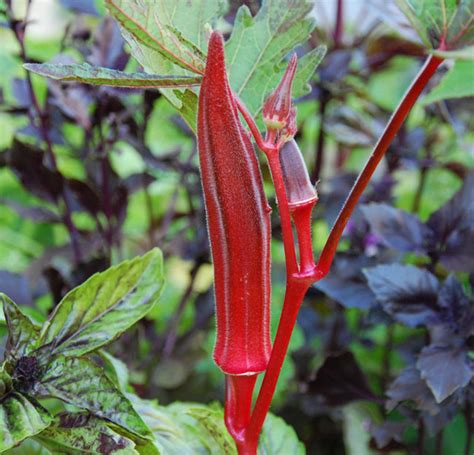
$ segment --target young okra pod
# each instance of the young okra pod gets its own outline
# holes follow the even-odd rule
[[[213,32],[209,42],[207,63],[200,91],[198,117],[198,143],[201,174],[214,269],[214,280],[216,307],[217,333],[214,355],[215,362],[225,373],[233,375],[245,375],[265,371],[271,351],[270,323],[270,208],[265,197],[259,165],[251,142],[239,119],[236,102],[228,82],[225,65],[223,39],[219,33]]]

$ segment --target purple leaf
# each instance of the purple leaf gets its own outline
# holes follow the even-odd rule
[[[439,307],[437,303],[439,288],[438,280],[428,271],[409,265],[392,264],[378,266],[364,271],[371,289],[387,313],[400,322],[412,327],[431,324],[439,321]]]
[[[309,388],[310,394],[322,395],[326,403],[332,406],[340,406],[354,401],[361,400],[377,401],[378,399],[369,387],[366,376],[357,363],[354,356],[351,352],[346,352],[336,356],[328,357],[318,371],[315,379],[309,382]]]
[[[474,373],[474,366],[472,361],[468,356],[466,350],[462,347],[456,347],[436,345],[432,345],[423,348],[417,363],[417,368],[421,371],[421,376],[427,383],[438,403],[443,401],[458,389],[467,385],[473,377]]]
[[[430,230],[425,226],[413,215],[385,204],[380,204],[372,203],[361,207],[362,212],[374,233],[379,236],[383,243],[388,247],[404,252],[414,252],[423,253],[426,249],[426,244],[431,234]]]
[[[411,366],[404,369],[396,379],[392,383],[386,393],[388,399],[386,403],[386,407],[388,411],[392,410],[400,403],[407,400],[415,402],[418,408],[419,409],[434,414],[438,413],[439,408],[430,390],[426,384],[422,379],[419,370],[413,366]]]

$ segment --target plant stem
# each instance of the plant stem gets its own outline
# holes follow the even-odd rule
[[[336,14],[336,18],[334,31],[333,35],[334,43],[334,48],[339,48],[341,44],[343,28],[343,10],[344,12],[343,4],[343,0],[337,0]]]
[[[442,455],[443,453],[443,429],[442,429],[436,434],[435,443],[435,455]]]
[[[328,272],[332,263],[340,238],[349,219],[360,197],[368,184],[371,177],[380,161],[421,93],[440,64],[442,63],[443,59],[433,55],[430,55],[404,96],[397,108],[390,119],[382,135],[377,143],[364,168],[358,177],[339,214],[321,254],[317,266],[318,272],[323,276]]]
[[[277,332],[274,342],[270,359],[249,424],[245,431],[245,439],[250,441],[250,446],[258,446],[258,439],[271,404],[281,370],[288,348],[292,332],[294,328],[301,303],[310,284],[305,282],[300,282],[290,279],[287,285],[283,307]]]
[[[418,421],[418,449],[417,451],[418,455],[424,455],[424,448],[425,430],[425,426],[423,421],[421,417],[420,417]]]
[[[361,173],[355,183],[334,225],[315,269],[306,277],[298,273],[290,213],[286,196],[277,148],[264,141],[253,119],[243,105],[237,99],[237,106],[248,124],[257,144],[267,156],[275,187],[281,220],[287,267],[287,286],[283,308],[269,363],[249,422],[243,434],[245,445],[245,452],[239,448],[239,453],[255,454],[258,444],[258,439],[271,403],[281,369],[283,364],[302,300],[311,282],[321,278],[327,274],[333,260],[339,240],[353,210],[381,159],[424,88],[444,59],[430,55],[392,116]],[[422,449],[424,437],[424,427],[421,421],[419,442]]]
[[[417,213],[420,207],[422,195],[425,187],[428,168],[424,166],[420,169],[420,171],[418,184],[414,197],[412,207],[412,211],[413,213]]]
[[[105,237],[108,247],[108,251],[110,258],[112,254],[113,234],[113,230],[112,219],[113,215],[111,207],[111,200],[109,178],[109,170],[110,166],[108,152],[107,142],[104,137],[103,128],[103,118],[104,120],[102,104],[96,94],[97,105],[98,123],[97,128],[99,139],[99,143],[97,148],[99,153],[98,154],[100,164],[101,174],[102,200],[102,204],[103,212],[105,216],[107,224],[105,231]]]
[[[429,164],[432,159],[431,149],[430,145],[427,145],[426,157],[424,159],[421,164],[418,185],[415,194],[412,206],[412,212],[417,213],[420,207],[422,197],[426,184],[427,175],[429,170]]]
[[[290,210],[293,218],[297,234],[298,241],[300,268],[300,273],[304,274],[311,273],[315,267],[313,253],[311,232],[312,222],[312,212],[316,201],[315,200]]]
[[[40,107],[32,82],[30,73],[26,70],[26,79],[32,105],[40,122],[39,129],[41,136],[46,145],[46,155],[50,163],[51,168],[55,171],[59,173],[56,158],[53,149],[51,139],[49,135],[49,127],[46,114]],[[79,244],[78,232],[72,218],[72,211],[69,198],[64,188],[61,195],[64,203],[64,213],[63,215],[64,223],[69,233],[75,262],[77,264],[81,262],[82,258],[82,254]],[[23,27],[27,22],[31,2],[28,1],[26,15],[24,21],[16,23],[14,21],[10,3],[7,4],[8,8],[7,16],[9,21],[10,27],[20,47],[20,57],[24,62],[28,62],[24,40],[24,28],[21,33],[17,27]]]
[[[290,211],[287,198],[279,156],[279,149],[267,147],[264,150],[267,156],[268,161],[272,176],[276,193],[281,225],[284,247],[286,263],[286,272],[288,277],[297,272],[298,268],[294,244],[294,238],[292,228]]]
[[[464,455],[471,455],[471,447],[473,438],[474,428],[473,422],[474,418],[471,404],[468,402],[466,405],[464,416],[465,414],[466,428],[466,439]]]
[[[392,353],[394,337],[394,324],[389,324],[386,329],[386,336],[384,349],[382,361],[382,372],[380,382],[382,392],[384,392],[390,378],[391,371],[390,358],[391,353]]]
[[[249,441],[244,435],[245,429],[249,423],[251,412],[253,392],[258,374],[252,374],[248,375],[225,375],[225,423],[228,430],[235,442],[240,455],[252,455],[256,454],[253,441]]]

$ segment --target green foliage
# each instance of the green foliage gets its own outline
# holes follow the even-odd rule
[[[474,85],[473,81],[474,71],[474,61],[456,61],[454,65],[442,79],[438,85],[423,99],[423,104],[427,104],[446,99],[474,96]]]
[[[8,360],[17,360],[22,357],[27,356],[33,351],[37,344],[39,338],[40,328],[33,323],[27,316],[23,314],[14,302],[5,295],[0,293],[0,301],[3,305],[3,310],[8,329],[8,338],[6,351]]]
[[[112,356],[103,353],[110,369],[116,372],[115,383],[87,354],[110,342],[147,313],[159,299],[163,285],[162,254],[157,248],[144,255],[122,263],[94,276],[65,296],[41,329],[31,322],[6,295],[0,294],[9,333],[5,361],[2,368],[0,382],[1,430],[0,453],[26,439],[48,429],[40,438],[48,447],[60,447],[80,451],[87,447],[94,453],[94,447],[110,450],[97,453],[134,453],[134,442],[117,431],[139,442],[151,437],[151,431],[137,413],[128,399],[117,385],[126,386],[126,369]],[[55,420],[35,399],[52,397],[89,411],[90,415],[63,416]],[[112,423],[116,430],[107,427]]]
[[[107,0],[106,4],[110,13],[121,25],[123,35],[130,46],[132,54],[148,73],[159,74],[188,75],[190,71],[195,73],[203,69],[203,61],[202,54],[207,46],[205,24],[216,22],[225,8],[225,3],[220,0],[201,2],[174,1],[154,2],[149,0],[143,1]],[[197,109],[197,95],[190,90],[163,90],[162,92],[176,108],[191,127],[195,130],[195,120]]]
[[[159,72],[173,64],[185,70],[198,73],[204,70],[204,62],[200,49],[205,42],[204,37],[205,32],[204,26],[207,22],[212,21],[216,14],[221,10],[222,2],[218,1],[207,2],[203,5],[181,1],[175,2],[166,1],[159,3],[148,0],[142,1],[106,0],[107,7],[112,15],[130,35],[130,44],[140,56],[139,50],[149,49],[154,52],[152,55],[143,53],[144,61],[137,58],[146,69],[153,70],[155,66]],[[163,60],[167,63],[163,66]]]
[[[238,95],[244,102],[252,114],[258,113],[265,98],[277,85],[287,64],[282,63],[282,59],[293,49],[304,42],[315,27],[315,23],[308,15],[312,8],[312,3],[305,0],[292,1],[266,0],[255,17],[251,15],[247,7],[243,6],[239,9],[231,36],[226,45],[226,59],[231,85]],[[307,81],[314,73],[326,50],[324,46],[319,46],[299,60],[298,68],[294,82],[293,94],[296,98],[308,92]]]
[[[223,412],[220,405],[216,404],[207,406],[193,403],[182,403],[176,402],[168,406],[160,406],[154,402],[141,400],[133,396],[133,402],[138,412],[143,415],[146,422],[154,430],[155,438],[154,444],[160,453],[168,455],[192,455],[198,453],[210,453],[214,455],[232,455],[237,453],[233,442],[224,425]],[[268,414],[260,440],[258,452],[261,455],[283,455],[290,454],[301,455],[305,454],[304,446],[298,439],[293,429],[286,424],[281,418]]]
[[[46,410],[36,402],[34,403],[24,396],[16,392],[12,392],[2,398],[0,404],[0,453],[18,444],[25,439],[37,434],[49,426],[51,422],[51,418]]]
[[[38,435],[36,439],[53,453],[66,453],[70,454],[91,453],[107,453],[117,455],[139,454],[135,449],[135,443],[129,439],[119,434],[109,427],[104,421],[86,413],[63,413],[58,417],[54,423]]]
[[[143,256],[120,264],[94,276],[65,296],[41,329],[31,322],[7,296],[0,295],[9,332],[6,361],[1,372],[1,398],[2,420],[0,426],[2,434],[1,452],[21,443],[24,439],[35,436],[37,441],[53,453],[62,452],[73,453],[156,454],[182,455],[200,453],[227,454],[236,453],[234,444],[224,425],[222,409],[217,405],[208,406],[189,403],[177,403],[164,407],[150,401],[141,400],[132,394],[127,394],[129,373],[125,364],[104,351],[97,352],[104,369],[97,364],[91,354],[114,339],[148,312],[159,298],[163,285],[162,254],[156,248]],[[292,429],[279,418],[268,416],[262,436],[260,450],[262,454],[269,455],[305,452]],[[54,417],[35,400],[49,397],[55,398],[88,412],[63,413]]]
[[[141,418],[133,408],[129,401],[116,387],[101,368],[87,358],[71,358],[59,356],[49,363],[44,375],[42,375],[35,387],[35,392],[42,397],[52,396],[91,412],[95,416],[103,418],[140,437],[149,437],[150,431]]]
[[[110,13],[121,25],[123,35],[131,48],[132,54],[149,74],[137,73],[129,74],[105,68],[96,68],[86,64],[77,65],[27,64],[26,69],[51,78],[67,81],[77,81],[97,85],[108,85],[126,87],[160,88],[194,131],[197,109],[197,94],[189,89],[166,89],[165,87],[189,87],[198,83],[200,79],[194,74],[202,74],[205,62],[206,38],[206,25],[217,23],[226,9],[226,3],[222,0],[207,1],[203,3],[186,1],[170,2],[107,0],[106,4]],[[313,4],[305,0],[291,1],[267,0],[254,19],[245,5],[239,9],[232,35],[226,46],[227,60],[232,87],[248,107],[251,113],[257,114],[265,98],[276,85],[284,72],[285,64],[282,59],[293,49],[304,42],[315,27],[315,21],[308,16]],[[297,98],[309,92],[308,83],[326,52],[325,46],[319,46],[301,58],[294,82],[294,94]]]
[[[299,441],[295,432],[291,427],[286,424],[282,418],[269,414],[268,413],[262,432],[259,443],[258,453],[262,455],[282,455],[286,454],[305,455],[305,449],[303,444]]]
[[[138,399],[135,389],[143,396],[207,402],[222,398],[223,378],[211,359],[214,329],[209,319],[213,303],[209,283],[202,287],[188,278],[210,272],[193,136],[176,117],[175,108],[194,129],[199,83],[206,56],[208,26],[230,33],[225,52],[232,87],[257,117],[263,100],[277,84],[289,53],[299,46],[313,49],[299,60],[294,96],[303,96],[326,49],[305,41],[315,29],[308,0],[263,0],[238,9],[233,29],[226,23],[228,6],[225,0],[105,0],[95,0],[117,20],[133,56],[146,72],[136,72],[136,62],[129,62],[119,32],[107,34],[108,17],[93,34],[99,19],[82,11],[62,40],[42,42],[27,31],[26,62],[50,58],[61,49],[95,65],[27,64],[25,69],[58,80],[119,87],[157,88],[164,96],[157,98],[156,90],[128,91],[52,83],[32,75],[61,174],[84,185],[72,197],[72,218],[79,228],[84,262],[72,262],[62,205],[30,190],[38,183],[40,162],[48,168],[47,145],[37,127],[42,117],[33,110],[13,33],[0,26],[2,69],[0,127],[0,266],[28,280],[30,299],[22,299],[22,282],[13,281],[9,298],[0,294],[6,318],[0,318],[0,333],[8,340],[0,380],[0,406],[4,421],[0,422],[0,452],[24,455],[57,453],[236,454],[234,443],[226,431],[221,406],[179,402],[170,405]],[[412,397],[400,398],[399,408],[415,419],[403,421],[413,429],[385,435],[386,441],[403,444],[403,451],[412,452],[418,441],[416,422],[424,421],[426,454],[435,453],[430,423],[444,423],[443,453],[463,453],[467,431],[460,404],[450,402],[467,390],[468,367],[464,357],[445,353],[442,348],[420,350],[427,331],[397,326],[397,337],[387,342],[392,325],[385,326],[391,312],[347,310],[348,303],[318,292],[309,293],[281,375],[273,404],[287,416],[309,446],[331,443],[350,454],[371,454],[374,440],[373,422],[380,424],[382,396],[407,362],[397,351],[418,344],[410,352],[418,374]],[[419,68],[420,47],[415,48],[379,30],[364,38],[346,16],[341,48],[330,46],[333,32],[323,21],[312,38],[328,37],[329,55],[307,100],[297,105],[300,132],[308,164],[313,162],[318,138],[325,138],[325,168],[315,231],[316,252],[322,248],[351,176],[346,171],[357,169]],[[394,181],[391,191],[380,177],[363,197],[395,203],[425,219],[447,201],[460,185],[472,163],[468,160],[469,135],[461,136],[471,123],[462,104],[449,103],[449,122],[445,117],[447,110],[417,107],[388,153],[385,176]],[[473,59],[471,2],[448,0],[403,0],[398,1],[432,53],[446,58]],[[347,229],[342,250],[362,261],[343,263],[343,277],[334,285],[352,299],[363,299],[357,293],[367,285],[361,269],[393,258],[382,235],[370,248],[365,244],[372,219],[353,217],[357,233]],[[380,402],[339,405],[325,404],[322,416],[313,414],[327,397],[360,396],[355,373],[349,367],[347,390],[340,386],[340,367],[323,387],[314,387],[315,379],[328,370],[319,368],[329,350],[351,350]],[[268,415],[260,443],[259,455],[305,453],[294,432],[282,419]],[[424,100],[425,104],[472,95],[472,64],[458,61]],[[156,244],[163,245],[167,258],[167,276],[173,282],[161,299],[165,304],[152,307],[161,294],[163,278],[159,253],[124,263],[94,277],[64,297],[66,291],[115,260]],[[283,249],[277,235],[273,243],[273,277],[272,314],[279,315],[284,289]],[[108,227],[101,165],[109,159],[109,187],[114,196],[127,188],[129,197],[111,202],[118,207]],[[34,159],[14,173],[6,157],[15,147],[24,164],[26,145],[11,145],[14,136],[37,150]],[[405,259],[417,270],[425,270],[430,258],[411,251]],[[91,130],[84,130],[71,116],[77,106],[89,116]],[[427,415],[418,404],[447,398],[436,408],[440,413]],[[438,254],[431,271],[439,278],[450,272]],[[87,267],[100,256],[107,263],[91,272]],[[57,294],[49,272],[61,274]],[[162,341],[175,340],[175,347],[166,353]],[[448,51],[435,50],[443,37],[448,43]],[[322,422],[328,427],[316,435],[311,429]],[[450,240],[450,250],[458,246],[457,230]],[[423,193],[418,209],[413,203],[416,191]],[[272,188],[266,167],[262,168],[265,184]],[[103,349],[120,335],[110,350],[123,361]],[[86,0],[74,4],[80,10],[93,2]],[[91,201],[92,214],[78,207]],[[105,241],[109,226],[114,237],[110,245]],[[467,273],[460,273],[464,287],[469,288]],[[419,302],[427,293],[418,293],[410,302]],[[316,112],[325,97],[326,112]],[[395,223],[397,237],[406,232]],[[469,247],[460,253],[469,261]],[[350,121],[345,107],[356,113]],[[383,44],[370,49],[372,39]],[[441,244],[441,255],[451,251]],[[461,219],[453,210],[448,218]],[[449,423],[454,408],[459,414]],[[391,227],[385,214],[383,227]],[[131,328],[144,315],[148,319]],[[384,323],[371,320],[383,315]],[[119,52],[124,59],[112,60]]]
[[[192,403],[174,403],[169,406],[163,407],[151,401],[141,400],[136,397],[130,397],[137,411],[144,416],[144,420],[153,431],[155,436],[154,445],[159,453],[173,455],[190,455],[198,453],[227,454],[231,455],[236,453],[234,444],[224,425],[222,411],[219,407],[214,408]]]
[[[63,354],[67,356],[79,356],[92,351],[113,340],[129,327],[144,316],[153,306],[160,296],[163,286],[162,254],[158,249],[154,249],[141,258],[136,258],[130,261],[125,261],[120,264],[94,276],[65,296],[42,329],[40,339],[42,354],[54,355]]]
[[[185,87],[199,84],[201,77],[179,76],[162,76],[152,75],[145,73],[124,73],[124,72],[107,68],[97,67],[84,63],[85,64],[25,64],[24,67],[28,70],[43,76],[62,81],[74,81],[94,85],[100,85],[130,88],[152,88],[175,87]]]
[[[472,22],[474,13],[472,0],[397,0],[397,3],[419,35],[425,45],[429,48],[437,49],[441,44],[445,45],[447,50],[454,50],[461,49],[474,44],[474,28]]]

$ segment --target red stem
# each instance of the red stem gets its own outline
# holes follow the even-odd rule
[[[263,151],[267,150],[267,145],[264,141],[262,136],[252,116],[243,103],[238,97],[234,92],[233,96],[237,104],[238,109],[244,118],[253,136],[258,147]]]
[[[292,209],[290,208],[296,230],[298,239],[300,267],[299,268],[302,275],[310,274],[314,271],[315,265],[313,256],[312,239],[311,235],[312,227],[312,212],[317,200],[313,200]]]
[[[329,270],[341,235],[354,208],[377,166],[404,121],[424,88],[444,59],[430,55],[394,113],[365,166],[354,185],[333,227],[319,260],[318,265],[307,273],[304,267],[301,272],[296,272],[297,268],[290,214],[283,179],[279,157],[275,147],[263,140],[253,119],[242,104],[238,102],[239,109],[247,122],[258,145],[267,155],[275,186],[281,218],[287,268],[287,285],[282,312],[269,363],[249,423],[239,437],[243,437],[243,443],[238,447],[240,454],[255,455],[257,449],[259,436],[270,407],[281,369],[285,358],[300,306],[307,290],[312,282],[322,278]],[[304,246],[311,241],[303,237],[300,241]]]
[[[377,143],[364,168],[358,177],[339,214],[321,254],[317,266],[318,275],[324,276],[328,273],[334,257],[340,238],[349,219],[360,197],[368,184],[370,179],[383,156],[426,85],[440,64],[442,63],[443,59],[434,55],[430,55],[413,82],[405,94],[402,100],[390,119],[382,135]]]
[[[258,447],[258,439],[271,404],[278,380],[288,348],[290,340],[296,321],[300,306],[310,284],[309,282],[302,282],[291,278],[287,284],[283,308],[269,363],[258,396],[250,421],[245,431],[245,437],[250,447]]]
[[[242,375],[229,375],[225,374],[225,423],[228,430],[235,442],[240,455],[255,455],[256,451],[252,451],[252,446],[249,446],[249,442],[244,436],[244,432],[249,422],[251,413],[253,392],[258,374]]]
[[[26,70],[26,80],[31,100],[32,106],[39,120],[39,130],[41,137],[46,145],[46,156],[52,169],[59,173],[55,154],[54,153],[51,139],[49,133],[49,127],[46,112],[41,108],[34,89],[30,73]],[[75,263],[78,264],[82,261],[82,253],[80,248],[77,229],[72,219],[72,211],[70,199],[65,189],[60,193],[64,203],[64,209],[63,220],[70,236]],[[24,62],[28,62],[24,38],[25,30],[19,31],[19,27],[24,27],[28,23],[28,19],[31,1],[28,1],[24,20],[21,22],[15,22],[13,18],[13,13],[11,9],[11,4],[7,2],[8,8],[8,18],[11,29],[20,47],[20,57]],[[34,127],[34,117],[31,117],[31,122]]]
[[[287,277],[288,277],[298,272],[298,266],[296,256],[291,220],[291,216],[285,188],[279,155],[279,150],[276,148],[267,147],[263,150],[266,153],[272,176],[276,193],[281,224],[285,255]]]
[[[339,48],[341,44],[342,35],[343,29],[343,0],[337,0],[336,18],[334,31],[333,35],[334,43],[334,48]]]

